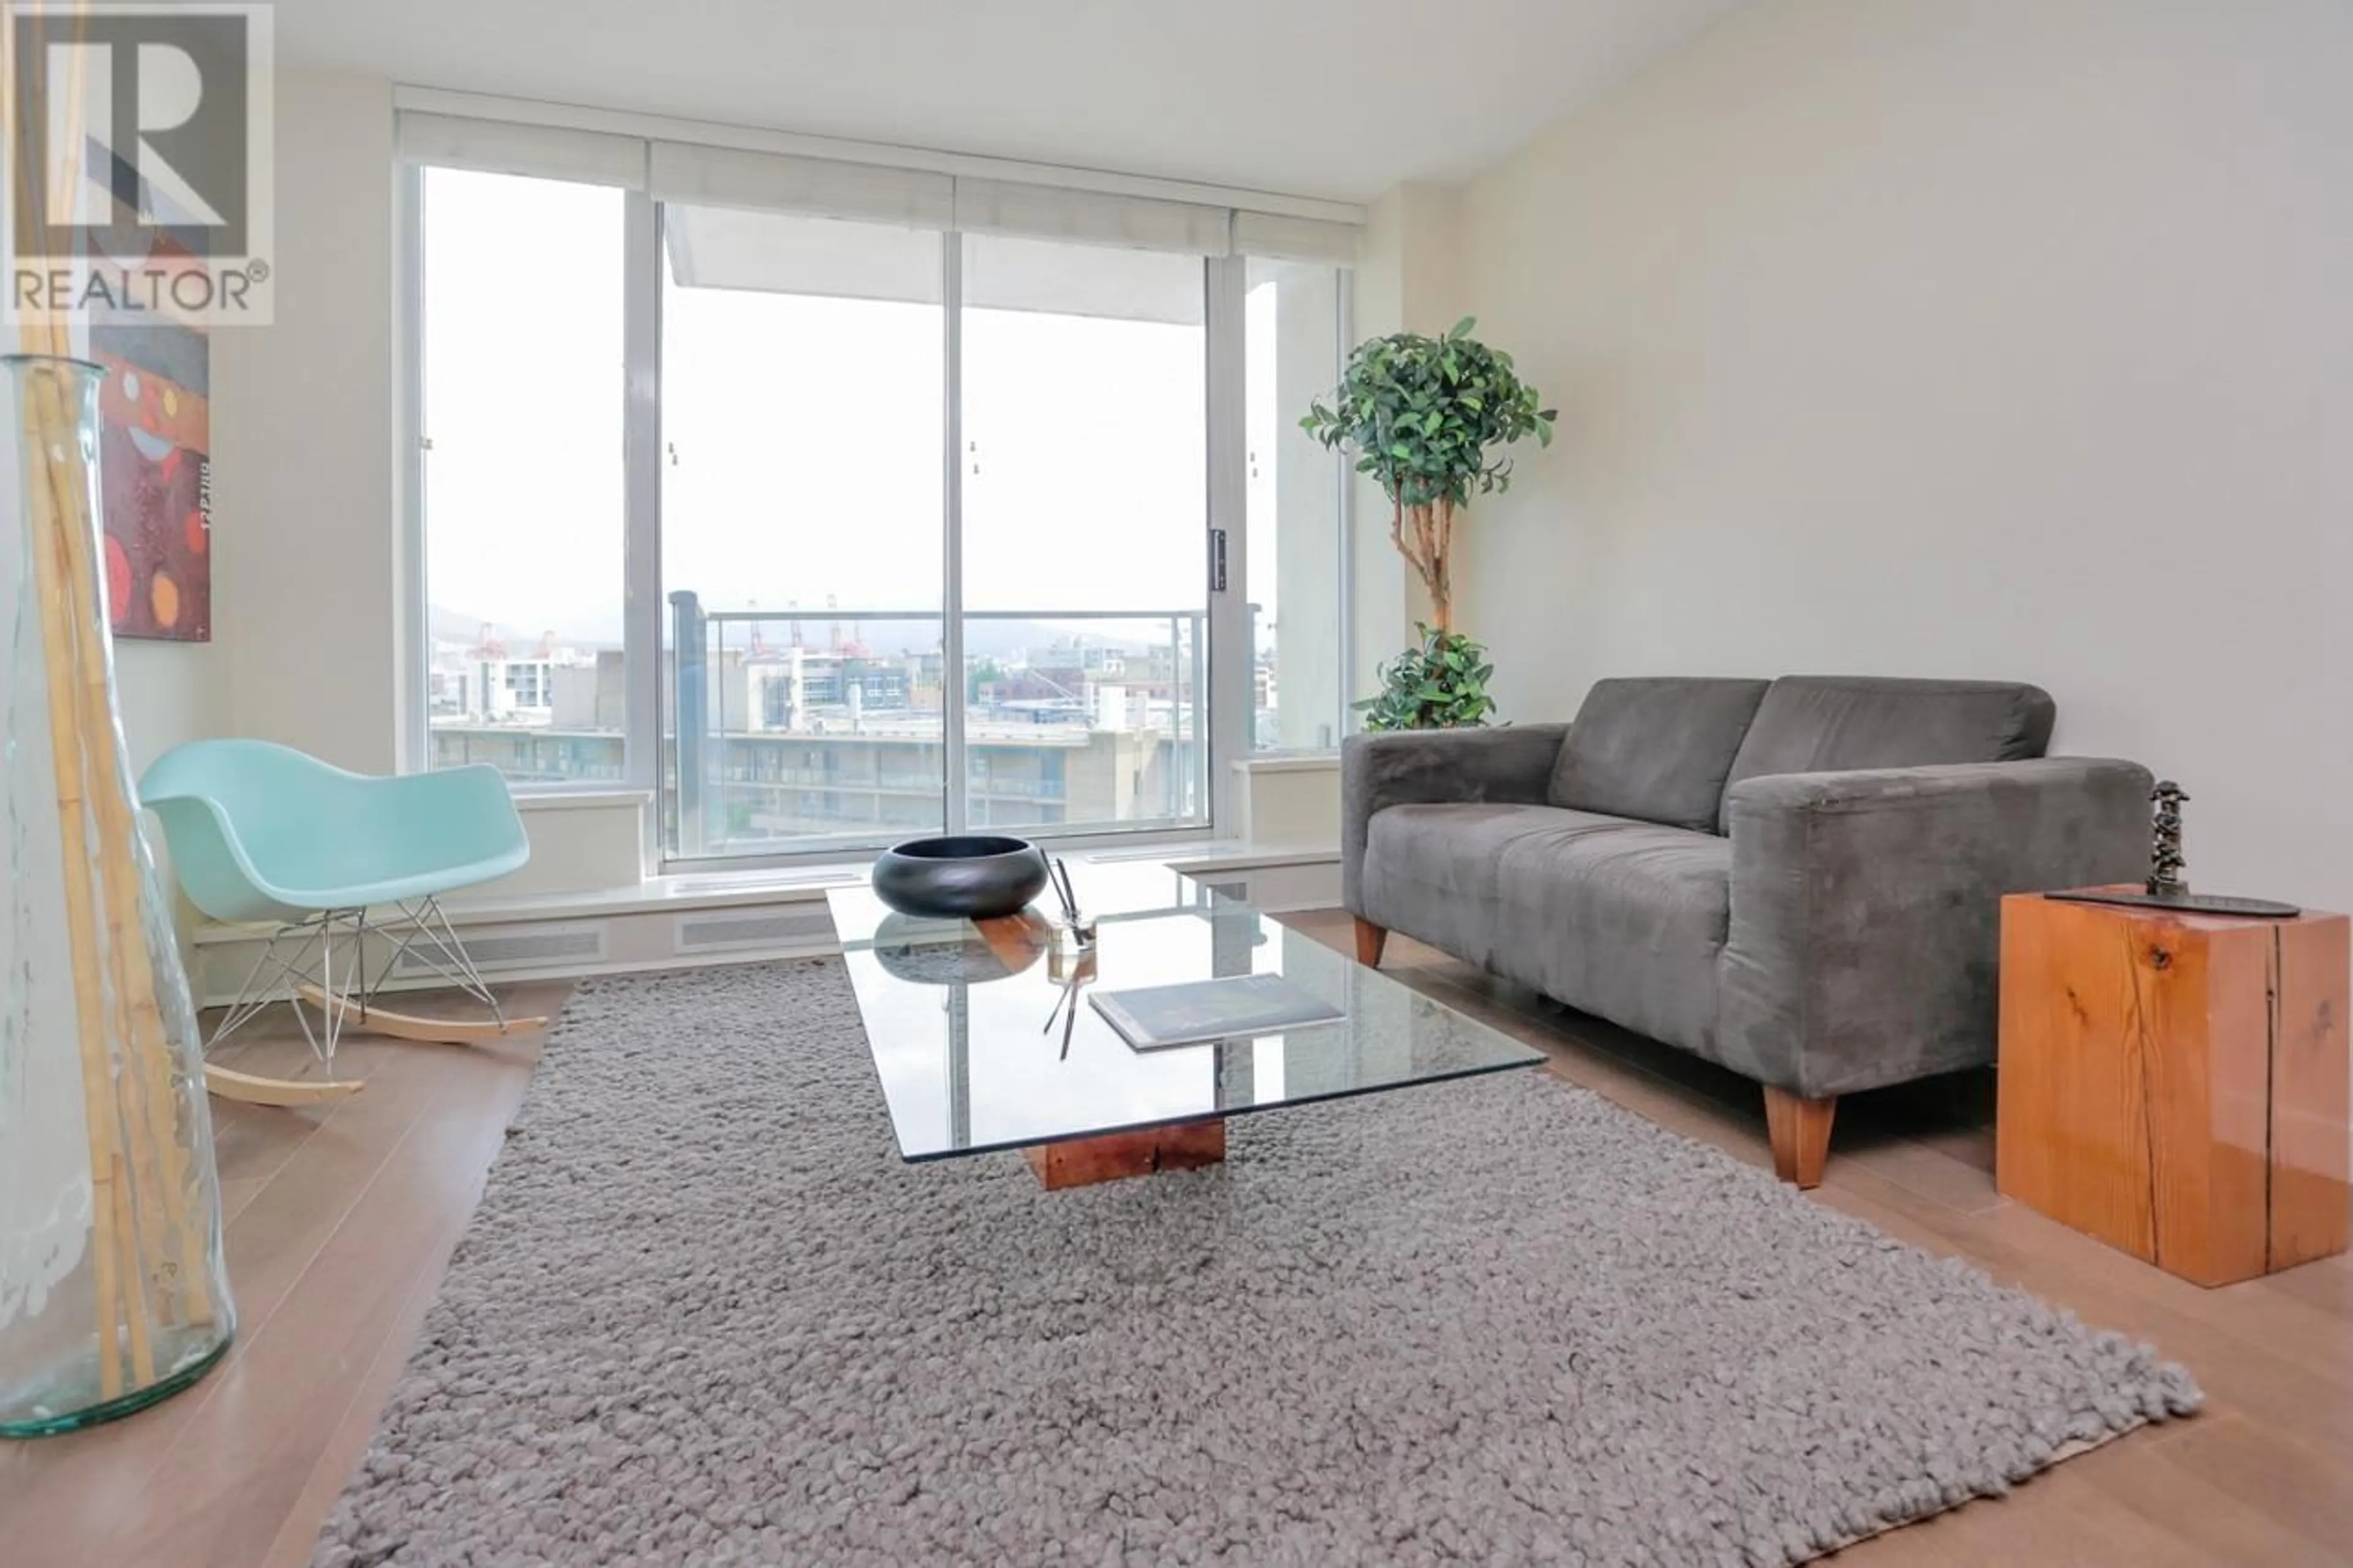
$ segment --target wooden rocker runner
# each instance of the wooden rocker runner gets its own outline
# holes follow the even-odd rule
[[[545,1028],[547,1017],[509,1018],[479,972],[440,903],[440,895],[504,876],[528,862],[529,843],[502,776],[486,765],[384,778],[346,773],[283,745],[227,739],[185,744],[158,759],[141,782],[142,801],[162,822],[176,877],[195,907],[216,921],[266,926],[269,941],[206,1045],[208,1052],[262,1010],[285,988],[306,1039],[330,1076],[321,1081],[259,1078],[206,1063],[206,1087],[225,1099],[277,1106],[316,1103],[356,1092],[362,1082],[333,1078],[335,1048],[347,1027],[414,1041],[473,1044]],[[377,1000],[386,981],[406,966],[440,975],[482,1005],[488,1016],[438,1017],[385,1007]],[[391,951],[372,967],[367,950],[372,929]]]

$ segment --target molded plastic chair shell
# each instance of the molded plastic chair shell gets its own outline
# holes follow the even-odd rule
[[[185,743],[157,759],[141,781],[142,802],[162,820],[174,871],[192,902],[207,916],[225,921],[297,922],[325,910],[394,904],[477,885],[517,869],[529,861],[530,844],[503,776],[487,764],[390,777],[353,774],[285,746],[246,739]]]

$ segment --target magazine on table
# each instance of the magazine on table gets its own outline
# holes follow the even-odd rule
[[[1256,973],[1217,979],[1090,994],[1091,1005],[1135,1049],[1151,1049],[1264,1034],[1340,1021],[1345,1016],[1339,1008],[1276,973]]]

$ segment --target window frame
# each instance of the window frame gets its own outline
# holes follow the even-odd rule
[[[662,204],[643,189],[625,188],[623,423],[624,503],[624,710],[622,780],[518,781],[510,785],[518,797],[642,795],[647,874],[710,874],[839,861],[864,851],[844,841],[771,855],[674,857],[663,832],[663,726],[668,706],[661,671],[666,586],[661,580],[661,353]],[[1072,849],[1196,842],[1230,831],[1240,806],[1237,763],[1268,754],[1254,748],[1254,668],[1248,609],[1246,332],[1247,257],[1204,256],[1206,579],[1219,531],[1225,534],[1227,583],[1207,591],[1208,821],[1196,826],[1041,835]],[[397,318],[396,440],[396,765],[404,773],[430,768],[431,651],[428,581],[429,479],[424,416],[425,183],[429,162],[404,162],[396,170]],[[964,229],[942,228],[944,404],[941,456],[944,476],[944,668],[959,668],[963,644],[961,400]],[[963,702],[943,703],[944,830],[963,832],[969,812],[961,772],[970,767]],[[1350,540],[1355,494],[1346,466],[1335,453],[1341,668],[1350,668],[1354,626]],[[1351,341],[1354,269],[1335,264],[1341,345]]]
[[[1244,677],[1250,710],[1234,755],[1246,763],[1336,756],[1340,742],[1361,728],[1360,719],[1347,694],[1347,672],[1354,670],[1356,625],[1354,540],[1356,489],[1355,468],[1341,450],[1329,453],[1328,479],[1335,497],[1332,514],[1338,668],[1342,673],[1338,710],[1332,715],[1334,742],[1330,746],[1261,746],[1256,743],[1254,668],[1257,650],[1250,616],[1247,554],[1242,558],[1243,617],[1241,650],[1252,663]],[[1355,268],[1335,265],[1333,316],[1335,351],[1326,388],[1338,387],[1354,345]],[[1243,360],[1236,392],[1240,441],[1237,504],[1246,520],[1249,450],[1247,374],[1248,333],[1246,319],[1235,351]],[[1247,314],[1249,256],[1237,253],[1231,259],[1240,276],[1235,310]],[[1247,527],[1236,531],[1246,551],[1250,542]]]
[[[396,211],[399,388],[396,405],[396,581],[399,584],[396,766],[402,773],[431,770],[431,637],[428,559],[428,433],[424,429],[426,279],[425,178],[431,164],[405,163],[396,169]],[[651,790],[657,797],[648,811],[658,811],[657,751],[643,742],[642,703],[659,681],[659,584],[650,645],[642,621],[640,560],[649,558],[658,581],[659,554],[647,558],[646,530],[658,522],[638,504],[641,476],[650,475],[658,489],[659,471],[638,448],[639,405],[658,400],[658,369],[646,352],[658,339],[659,293],[649,300],[636,273],[653,259],[640,242],[642,226],[651,221],[653,203],[642,191],[624,188],[624,361],[621,380],[624,489],[623,616],[624,716],[621,779],[509,781],[516,797],[600,795]]]

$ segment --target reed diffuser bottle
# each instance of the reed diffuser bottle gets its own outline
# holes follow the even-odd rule
[[[132,1413],[192,1383],[221,1358],[235,1331],[223,1260],[221,1207],[196,1017],[141,820],[117,710],[98,498],[99,365],[57,354],[6,355],[14,504],[0,522],[0,863],[8,881],[0,910],[0,1436],[66,1431]]]

